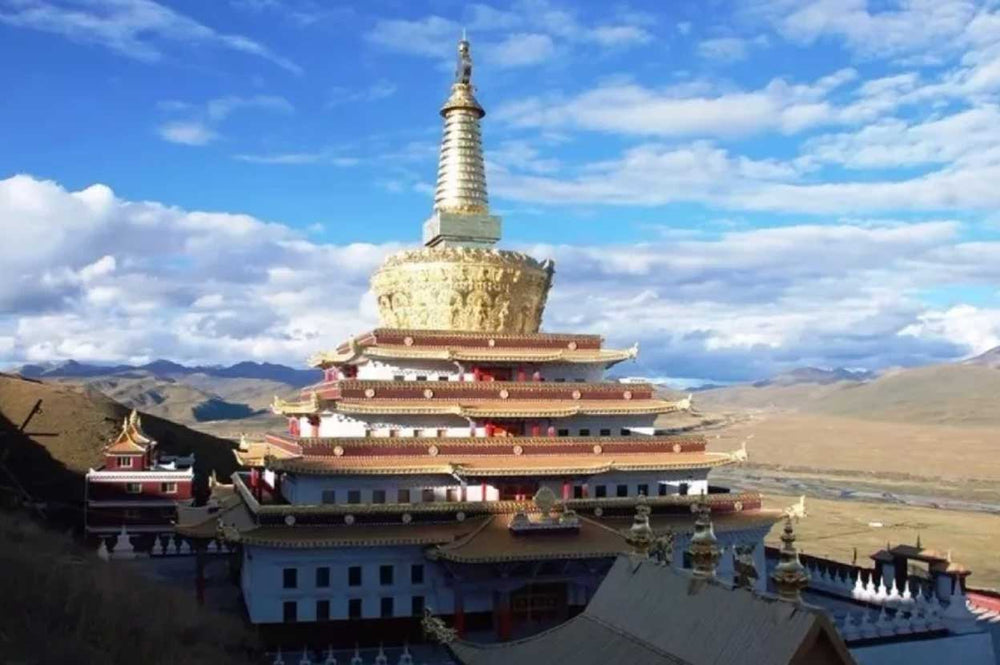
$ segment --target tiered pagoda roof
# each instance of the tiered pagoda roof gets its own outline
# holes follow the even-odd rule
[[[272,406],[274,412],[284,415],[312,415],[328,409],[346,414],[363,415],[401,414],[410,415],[450,415],[473,418],[555,418],[579,415],[635,415],[671,413],[682,409],[684,404],[656,398],[651,384],[622,384],[615,382],[521,382],[499,381],[472,382],[454,381],[389,381],[348,379],[321,383],[304,389],[298,401],[287,401],[276,398]]]
[[[133,409],[124,420],[121,430],[115,439],[104,448],[105,454],[130,454],[145,453],[150,446],[155,446],[156,441],[143,432],[138,411]]]
[[[266,438],[279,453],[266,460],[271,469],[299,474],[316,475],[416,474],[443,473],[461,477],[534,476],[601,473],[611,471],[651,471],[679,468],[702,469],[735,463],[734,454],[706,452],[704,438],[700,436],[517,437],[409,438],[323,438],[308,439],[298,445],[299,455],[293,454],[294,437],[271,434]]]
[[[371,359],[403,360],[409,359],[469,362],[536,363],[602,363],[608,366],[637,356],[638,345],[625,350],[602,349],[603,340],[600,336],[576,334],[467,332],[450,330],[402,330],[387,328],[378,328],[347,341],[333,351],[317,353],[308,360],[312,367],[325,368],[358,363]]]

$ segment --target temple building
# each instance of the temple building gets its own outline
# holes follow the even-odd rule
[[[611,349],[596,335],[540,332],[543,312],[554,275],[553,262],[498,248],[502,221],[489,208],[479,124],[485,113],[474,93],[469,43],[460,41],[457,77],[441,110],[444,126],[432,215],[423,225],[424,246],[390,255],[370,280],[379,307],[380,325],[310,359],[321,380],[292,401],[275,400],[273,411],[286,419],[287,430],[254,442],[243,441],[236,454],[248,470],[233,475],[231,488],[220,487],[199,521],[189,513],[177,531],[190,537],[223,537],[239,549],[241,594],[251,623],[271,626],[323,622],[323,634],[353,641],[364,635],[413,636],[425,607],[448,619],[460,635],[472,630],[505,641],[581,613],[619,554],[629,551],[628,532],[638,502],[648,506],[652,528],[675,539],[677,568],[694,565],[683,551],[695,532],[693,507],[700,500],[710,507],[721,553],[720,568],[731,570],[736,546],[764,569],[763,538],[781,513],[763,509],[759,492],[736,493],[709,483],[711,469],[740,462],[746,454],[709,452],[703,436],[673,435],[656,429],[657,417],[691,408],[689,400],[664,400],[649,383],[606,380],[606,370],[637,355],[639,348]]]
[[[156,442],[143,431],[139,414],[134,410],[124,420],[120,432],[103,450],[104,464],[97,469],[89,469],[85,479],[85,529],[88,534],[104,537],[124,533],[142,538],[150,544],[153,537],[173,535],[173,525],[176,519],[178,502],[189,502],[193,497],[194,457],[162,457]]]

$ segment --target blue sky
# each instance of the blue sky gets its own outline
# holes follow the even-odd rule
[[[375,322],[366,276],[387,252],[416,241],[430,205],[440,124],[437,112],[450,84],[456,40],[464,26],[470,35],[484,126],[492,207],[505,218],[505,244],[556,259],[557,279],[545,327],[600,332],[613,344],[642,343],[643,359],[626,373],[725,380],[752,379],[801,364],[874,368],[958,359],[1000,344],[1000,187],[1000,5],[993,0],[662,2],[598,3],[321,2],[310,0],[218,0],[213,2],[132,0],[0,0],[0,55],[7,64],[0,115],[0,227],[9,241],[0,256],[0,363],[68,359],[117,362],[164,356],[182,361],[223,362],[249,358],[290,362]]]

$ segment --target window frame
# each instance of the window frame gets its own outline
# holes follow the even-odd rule
[[[329,588],[331,581],[331,570],[329,566],[317,566],[315,572],[314,581],[316,588]]]
[[[126,482],[125,485],[125,490],[126,494],[143,494],[142,482]]]
[[[282,572],[282,589],[298,589],[298,569],[295,567],[283,567]]]
[[[298,603],[294,600],[285,600],[282,605],[283,611],[283,616],[282,623],[298,623]]]
[[[134,466],[133,462],[136,456],[127,455],[122,456],[115,456],[115,460],[116,468],[133,468]]]
[[[348,586],[354,588],[363,586],[363,566],[349,566],[347,570]],[[354,578],[356,572],[356,582]]]
[[[317,599],[315,605],[316,621],[329,621],[331,618],[331,604],[329,599]]]
[[[171,482],[160,482],[160,490],[162,494],[178,494],[178,482]]]
[[[395,605],[393,596],[384,596],[380,598],[380,618],[393,618],[395,615]]]
[[[379,567],[379,586],[393,586],[395,583],[395,566],[391,564],[381,564]]]

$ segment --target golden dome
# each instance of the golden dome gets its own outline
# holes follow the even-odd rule
[[[372,276],[371,285],[377,300],[381,325],[389,328],[453,330],[506,333],[533,333],[538,332],[554,269],[551,261],[539,261],[522,253],[486,248],[439,246],[398,252],[390,256]]]

